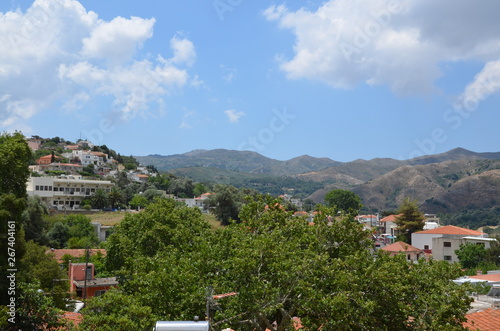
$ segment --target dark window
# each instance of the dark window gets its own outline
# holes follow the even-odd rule
[[[424,245],[424,249],[427,250],[429,249],[429,245]]]
[[[444,258],[445,261],[451,261],[452,259],[452,257],[450,256],[445,255]]]
[[[451,242],[443,242],[444,247],[451,247]]]

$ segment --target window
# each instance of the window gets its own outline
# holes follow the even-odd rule
[[[445,255],[444,258],[445,261],[452,261],[452,257],[448,255]]]
[[[429,250],[429,245],[424,245],[424,250]]]
[[[107,291],[105,290],[98,290],[96,291],[95,292],[95,297],[97,297],[102,295]]]
[[[40,190],[40,186],[36,185],[35,188],[35,190],[38,190],[36,191]]]
[[[451,247],[451,242],[443,242],[444,247]]]

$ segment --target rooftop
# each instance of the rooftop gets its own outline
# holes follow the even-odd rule
[[[399,241],[384,247],[380,249],[390,252],[422,252],[422,250],[408,244],[401,241]]]
[[[395,223],[396,222],[396,218],[400,216],[401,215],[403,214],[399,214],[397,215],[390,215],[383,218],[378,221],[381,222],[391,222]]]
[[[86,285],[84,280],[79,281],[75,280],[73,280],[73,282],[76,286],[78,288],[88,287],[92,287],[111,286],[118,285],[118,282],[116,277],[112,277],[108,278],[99,278],[88,280],[86,281]]]
[[[451,225],[446,225],[448,226],[445,226],[433,229],[416,232],[413,234],[434,234],[453,235],[474,236],[479,236],[483,235],[483,233],[478,231],[463,228]]]
[[[77,258],[84,257],[85,255],[85,249],[50,249],[45,252],[48,253],[52,253],[54,254],[54,258],[56,259],[58,263],[63,263],[63,256],[67,254]],[[105,257],[107,253],[105,249],[89,249],[89,255],[92,256],[98,253],[99,251]]]

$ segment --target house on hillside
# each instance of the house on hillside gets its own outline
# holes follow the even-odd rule
[[[66,174],[71,175],[77,175],[81,170],[82,172],[82,166],[78,164],[62,163],[52,163],[44,165],[39,165],[40,171],[64,171]]]
[[[51,154],[43,156],[36,160],[36,163],[39,165],[48,165],[52,163],[52,159],[54,159],[54,161],[59,162],[63,158],[60,156],[55,155],[53,156]]]
[[[82,298],[88,298],[102,295],[112,287],[116,287],[118,284],[116,277],[104,278],[94,278],[95,272],[94,265],[91,263],[71,263],[68,268],[68,272],[70,285],[70,292],[76,292],[76,296]]]
[[[416,247],[423,250],[428,253],[432,253],[433,258],[437,260],[444,260],[450,262],[458,262],[458,258],[455,253],[455,250],[458,250],[461,244],[470,243],[482,245],[486,248],[490,248],[492,243],[497,241],[493,238],[487,238],[487,234],[477,231],[450,225],[433,229],[416,232],[412,234],[412,244]]]
[[[388,252],[392,256],[399,255],[397,254],[404,253],[406,256],[408,261],[416,262],[421,258],[426,256],[424,251],[420,249],[408,244],[401,241],[399,241],[381,248],[381,250]]]

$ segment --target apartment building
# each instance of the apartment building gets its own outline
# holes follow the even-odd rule
[[[38,196],[50,207],[61,209],[80,209],[83,199],[87,199],[100,188],[109,193],[114,184],[110,181],[90,180],[84,179],[80,176],[73,176],[47,177],[30,177],[27,184],[27,192],[29,196]]]

